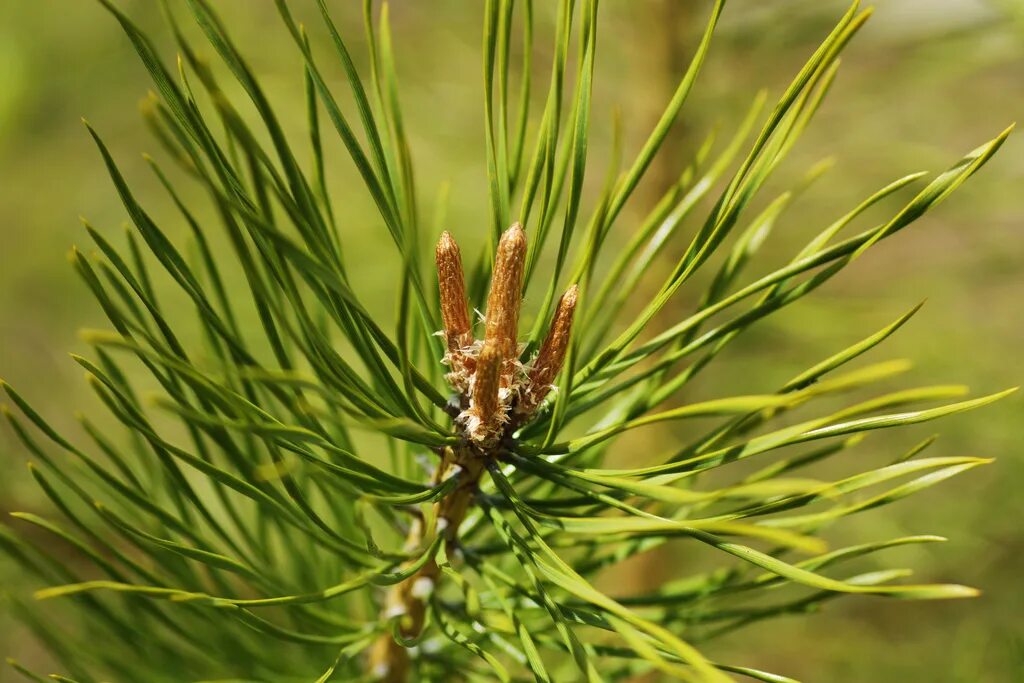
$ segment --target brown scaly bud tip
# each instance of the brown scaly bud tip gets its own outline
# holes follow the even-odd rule
[[[485,342],[480,351],[477,361],[476,371],[471,389],[471,402],[470,413],[473,421],[469,426],[469,432],[479,434],[486,434],[494,423],[499,407],[500,374],[503,356],[499,347],[491,342]]]
[[[562,368],[569,343],[575,308],[578,300],[578,286],[574,284],[564,293],[559,302],[546,337],[529,371],[529,380],[528,389],[520,405],[520,412],[531,413],[549,392],[552,384]]]
[[[435,256],[438,275],[440,304],[446,342],[449,350],[454,351],[471,343],[471,326],[468,311],[460,249],[450,234],[444,230],[435,249]]]
[[[496,344],[505,359],[513,359],[518,356],[517,337],[522,285],[526,254],[526,236],[520,224],[516,223],[502,235],[497,250],[487,307],[485,340]]]

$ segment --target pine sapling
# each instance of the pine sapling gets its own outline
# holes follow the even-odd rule
[[[733,342],[766,318],[802,300],[945,200],[999,150],[1009,129],[934,176],[904,174],[837,215],[781,266],[750,277],[751,267],[794,201],[795,189],[766,198],[766,187],[817,113],[838,74],[838,56],[871,14],[852,5],[767,112],[760,92],[728,140],[706,139],[653,206],[636,193],[695,87],[725,3],[714,1],[696,51],[657,124],[630,161],[615,151],[598,190],[585,182],[593,146],[623,147],[590,134],[599,17],[597,0],[557,0],[550,38],[551,71],[545,94],[535,95],[535,8],[532,0],[489,0],[484,5],[483,141],[489,191],[486,248],[463,258],[471,227],[423,222],[422,191],[407,132],[420,122],[403,110],[388,3],[363,2],[366,60],[355,55],[324,1],[315,2],[324,42],[306,34],[286,0],[275,0],[284,38],[295,44],[306,108],[301,139],[274,104],[283,97],[251,67],[209,0],[164,0],[177,68],[112,0],[98,0],[122,27],[155,86],[143,113],[164,153],[147,158],[173,211],[147,209],[96,129],[88,128],[131,225],[123,240],[86,223],[95,250],[74,250],[70,259],[113,329],[83,332],[92,353],[75,357],[109,417],[105,424],[81,417],[81,435],[65,437],[7,383],[4,415],[29,457],[47,512],[12,512],[13,523],[0,526],[0,547],[37,586],[36,600],[66,598],[45,611],[18,584],[11,592],[12,611],[52,655],[64,681],[370,681],[624,681],[648,674],[699,682],[793,679],[706,656],[705,643],[779,615],[806,614],[825,601],[848,594],[918,600],[971,597],[976,590],[957,584],[910,583],[907,570],[880,564],[887,549],[943,541],[934,535],[909,535],[828,549],[829,529],[989,462],[973,455],[929,455],[934,438],[898,453],[872,441],[874,460],[857,451],[868,433],[918,424],[987,405],[1013,390],[965,399],[966,388],[942,384],[892,391],[876,389],[908,369],[906,360],[860,361],[914,317],[919,306],[778,384],[745,394],[721,381],[700,389],[694,380],[726,358]],[[370,221],[394,251],[398,318],[390,331],[352,266],[352,234]],[[661,559],[669,579],[632,587],[600,582],[623,563],[645,555]],[[339,183],[330,173],[328,141],[341,146],[359,181]],[[903,202],[889,219],[851,231],[886,200]],[[348,214],[354,192],[367,193],[373,218]],[[622,437],[651,427],[649,448],[624,448]],[[690,562],[697,547],[714,555],[710,569]],[[818,163],[804,173],[803,191],[827,169]],[[43,679],[13,657],[9,665],[30,680]],[[341,85],[324,72],[327,59],[344,75]],[[29,528],[57,539],[43,545]]]

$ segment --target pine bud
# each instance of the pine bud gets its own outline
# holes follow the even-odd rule
[[[499,408],[499,399],[500,377],[503,356],[499,347],[486,340],[477,358],[476,371],[471,389],[472,390],[470,413],[477,422],[473,431],[485,435],[489,432],[495,421]]]
[[[518,408],[521,414],[531,414],[549,392],[553,383],[562,367],[568,347],[575,308],[578,300],[578,287],[574,284],[564,293],[559,302],[546,337],[528,373],[528,384]]]
[[[436,247],[435,254],[439,285],[440,305],[447,348],[453,352],[472,343],[471,328],[468,311],[460,249],[450,234],[444,230]]]
[[[504,358],[510,360],[518,357],[517,337],[522,285],[526,254],[526,241],[525,234],[520,224],[516,223],[502,235],[497,250],[487,307],[485,341],[496,345]]]

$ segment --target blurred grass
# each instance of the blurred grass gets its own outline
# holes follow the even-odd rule
[[[118,28],[94,2],[39,1],[0,3],[0,376],[24,390],[59,427],[71,426],[74,412],[95,403],[66,351],[82,349],[74,330],[105,322],[63,257],[71,245],[82,240],[79,213],[109,232],[123,221],[122,211],[78,118],[85,114],[103,133],[147,204],[164,206],[138,152],[158,150],[140,122],[136,105],[149,84]],[[997,456],[999,462],[903,505],[861,518],[844,530],[851,541],[937,531],[951,539],[945,546],[893,551],[925,580],[960,580],[985,591],[977,601],[946,604],[898,604],[876,599],[843,600],[811,619],[791,618],[739,632],[711,647],[711,654],[812,681],[1012,681],[1024,671],[1024,592],[1018,587],[1024,570],[1024,463],[1019,452],[1022,399],[1015,397],[978,414],[942,423],[941,454]],[[914,359],[913,381],[964,382],[983,392],[1022,382],[1024,335],[1020,302],[1024,293],[1024,138],[1018,133],[983,173],[922,224],[893,239],[810,299],[758,326],[735,344],[724,367],[694,390],[718,384],[764,389],[888,322],[927,297],[923,311],[879,353]],[[776,182],[785,187],[823,157],[835,156],[835,167],[786,215],[768,245],[768,262],[791,252],[813,231],[886,182],[907,172],[938,169],[1024,115],[1024,16],[1018,0],[886,0],[847,54],[834,92]],[[441,182],[452,183],[447,224],[468,241],[483,239],[487,224],[479,55],[479,13],[463,3],[398,1],[392,7],[400,70],[422,200],[429,207]],[[846,3],[829,0],[734,0],[727,9],[720,35],[676,137],[647,184],[648,197],[680,167],[711,125],[721,121],[725,135],[760,86],[778,91]],[[635,149],[672,91],[698,27],[689,5],[673,0],[606,0],[599,52],[592,179],[602,176],[612,109],[619,108],[626,123],[626,150]],[[299,64],[269,2],[220,0],[219,7],[268,85],[284,118],[300,121]],[[344,198],[353,277],[384,317],[394,315],[391,271],[377,262],[385,237],[361,194],[346,193],[352,171],[340,165],[330,171],[337,198]],[[0,433],[0,510],[37,509],[39,500],[22,467],[24,457],[6,431]],[[30,661],[42,656],[0,609],[0,651]],[[122,2],[147,27],[161,26],[155,2]],[[360,35],[354,3],[333,3],[353,37]],[[885,455],[929,434],[921,431],[879,441]],[[17,591],[14,570],[0,559],[0,586]],[[635,208],[621,219],[617,240],[636,222]],[[697,295],[683,291],[672,314],[682,313]],[[296,13],[311,17],[306,2],[296,2]],[[678,556],[680,572],[691,560]]]

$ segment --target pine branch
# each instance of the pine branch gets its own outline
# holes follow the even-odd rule
[[[824,531],[990,462],[985,458],[922,454],[930,439],[876,467],[849,454],[872,432],[923,423],[989,405],[1013,390],[968,399],[959,384],[878,390],[909,367],[903,360],[851,366],[906,324],[918,308],[761,393],[679,398],[682,391],[741,335],[858,264],[862,255],[930,213],[990,160],[1010,134],[1008,129],[931,179],[890,218],[849,237],[840,235],[882,200],[901,194],[926,174],[904,175],[837,216],[784,264],[761,276],[746,274],[800,195],[824,181],[828,159],[809,167],[798,184],[768,199],[761,196],[832,90],[842,51],[871,15],[853,3],[761,121],[767,94],[760,93],[724,145],[711,133],[655,205],[644,207],[638,191],[710,60],[724,1],[709,2],[702,38],[657,124],[621,169],[618,132],[603,183],[592,189],[592,91],[599,79],[597,0],[560,0],[550,48],[539,47],[532,0],[489,0],[483,9],[484,149],[490,194],[486,252],[462,259],[469,228],[444,225],[444,206],[434,207],[436,290],[426,272],[431,253],[414,158],[416,118],[404,110],[389,5],[362,4],[367,70],[322,0],[315,11],[329,44],[308,35],[285,0],[275,0],[282,28],[301,59],[304,129],[296,141],[275,99],[208,0],[163,3],[179,59],[172,70],[154,42],[109,0],[99,0],[123,29],[154,84],[143,115],[175,170],[146,157],[174,211],[166,216],[136,192],[96,127],[87,127],[131,225],[123,239],[86,222],[95,250],[75,249],[70,259],[113,329],[83,332],[92,357],[75,356],[111,420],[83,419],[84,443],[63,435],[6,382],[4,414],[31,460],[30,471],[50,506],[47,513],[13,512],[15,531],[0,525],[0,548],[40,584],[36,599],[66,599],[51,612],[15,596],[16,613],[69,673],[59,680],[440,680],[622,680],[651,671],[687,681],[791,680],[744,666],[710,661],[699,648],[711,638],[853,593],[913,600],[971,597],[975,590],[958,584],[909,583],[900,567],[851,573],[843,563],[941,537],[914,535],[828,550]],[[377,318],[351,268],[349,199],[365,191],[397,267],[398,320],[393,335]],[[594,588],[602,571],[671,543],[709,548],[720,564],[708,573],[672,566],[673,579],[637,594]],[[660,437],[661,453],[627,453],[627,467],[609,466],[627,432],[698,418],[701,426],[685,444]],[[360,183],[339,192],[327,174],[334,135]],[[552,65],[542,106],[534,106],[533,54],[550,49]],[[694,287],[706,281],[690,314],[665,321],[683,286]],[[66,548],[87,565],[81,572],[59,559]],[[815,467],[829,458],[844,468],[842,475]],[[9,665],[32,681],[43,679],[12,659]],[[678,237],[695,221],[689,244],[677,252]],[[327,74],[337,66],[345,76],[340,87]],[[188,306],[162,302],[170,289]],[[879,393],[845,402],[849,391]],[[636,306],[634,291],[654,292]]]

